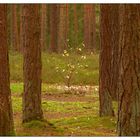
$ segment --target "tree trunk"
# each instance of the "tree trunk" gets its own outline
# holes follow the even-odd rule
[[[51,4],[50,7],[50,48],[51,52],[53,52],[57,53],[58,51],[57,41],[58,25],[57,27],[58,21],[58,8],[57,4]]]
[[[89,17],[90,19],[89,14],[88,4],[84,4],[84,41],[85,49],[88,50],[89,50],[89,41],[90,43],[89,38],[89,29],[90,31],[89,26]]]
[[[90,37],[91,35],[90,39],[91,37],[90,44],[91,42],[90,48],[91,46],[90,51],[91,49],[94,53],[96,49],[96,17],[95,4],[93,4],[92,6],[91,4],[90,17],[91,17],[90,20],[91,18],[90,25]]]
[[[65,36],[66,40],[65,49],[67,49],[69,44],[68,42],[69,36],[69,4],[65,4],[66,10],[66,24],[65,22],[66,26],[65,31]]]
[[[120,35],[119,46],[120,64],[119,66],[120,70],[119,75],[119,99],[118,118],[118,135],[123,136],[140,136],[140,34],[139,30],[140,24],[140,5],[135,4],[131,5],[132,4],[128,4],[124,5],[120,5],[119,9],[120,15]]]
[[[111,39],[110,43],[111,49],[112,47],[111,54],[111,80],[110,79],[111,83],[110,85],[111,89],[111,96],[113,100],[117,100],[118,94],[117,96],[118,80],[119,72],[118,74],[119,70],[118,58],[119,42],[119,30],[120,32],[119,25],[119,4],[110,4],[111,15],[110,19],[111,19],[110,25],[111,24],[110,30],[111,34],[110,41]]]
[[[77,4],[75,4],[73,5],[74,13],[74,28],[75,36],[74,41],[75,39],[75,45],[74,43],[75,47],[75,49],[78,45],[78,23],[77,10]]]
[[[18,28],[17,15],[17,6],[18,5],[14,4],[12,6],[12,47],[13,47],[15,51],[19,51],[20,46],[19,43],[19,35]]]
[[[66,5],[63,4],[59,5],[60,10],[59,21],[59,31],[58,35],[59,33],[58,38],[58,46],[59,52],[61,52],[65,49],[66,41],[65,31],[67,30],[65,30],[66,26],[66,13],[65,15],[66,11],[65,6]]]
[[[20,42],[19,40],[20,44],[20,51],[23,52],[23,30],[22,26],[23,22],[22,24],[23,20],[22,22],[23,17],[22,4],[20,6],[20,21],[19,19],[20,23],[20,34],[19,32],[20,36],[19,34]]]
[[[96,40],[95,37],[96,37],[95,24],[96,20],[95,15],[95,5],[89,4],[85,4],[84,7],[84,42],[86,49],[90,51],[94,51],[95,49],[96,42],[94,41]]]
[[[46,11],[46,4],[42,4],[41,18],[41,46],[42,50],[45,50],[46,48],[46,16],[47,18]]]
[[[43,118],[43,113],[41,107],[41,66],[42,68],[41,59],[41,51],[40,38],[41,34],[40,23],[40,18],[39,5],[30,4],[26,4],[24,5],[23,6],[23,11],[24,15],[23,16],[23,28],[24,32],[23,36],[24,58],[24,64],[23,68],[24,72],[24,84],[23,103],[23,122],[27,122],[33,120],[42,120]]]
[[[100,28],[101,32],[100,30],[101,40],[100,64],[99,72],[100,70],[99,85],[99,90],[100,108],[100,116],[113,116],[114,114],[112,106],[112,102],[110,86],[111,73],[110,69],[111,65],[111,53],[110,36],[111,38],[110,26],[111,18],[110,20],[111,9],[110,11],[111,6],[109,5],[101,5],[101,19],[100,23],[101,29]]]
[[[1,44],[0,49],[0,136],[4,136],[13,135],[14,133],[13,115],[12,110],[11,99],[10,82],[10,78],[9,80],[10,75],[9,70],[9,61],[8,54],[7,37],[7,5],[3,4],[1,4],[0,7],[0,33],[1,35],[0,40]]]

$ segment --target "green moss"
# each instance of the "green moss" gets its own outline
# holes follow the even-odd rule
[[[115,130],[116,128],[116,119],[111,117],[102,117],[102,118],[89,115],[89,116],[87,115],[82,117],[77,117],[58,120],[52,120],[52,121],[56,126],[57,127],[64,128],[62,129],[67,128],[67,132],[68,131],[72,132],[78,135],[78,133],[83,134],[95,135],[102,136],[107,134],[102,130],[107,130],[109,133]],[[114,134],[115,136],[115,133]]]
[[[46,125],[44,121],[34,120],[31,121],[23,124],[23,126],[26,128],[39,129],[47,128],[46,127]]]
[[[19,94],[23,92],[23,83],[12,83],[10,84],[11,90],[11,92],[14,93],[18,93]]]

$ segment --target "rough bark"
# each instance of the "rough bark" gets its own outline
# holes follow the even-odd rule
[[[42,50],[45,50],[46,48],[46,16],[47,18],[46,9],[46,4],[42,4],[41,7],[42,5],[41,18],[41,46]]]
[[[118,76],[119,74],[118,75],[119,70],[118,59],[119,41],[119,30],[120,32],[119,25],[119,4],[110,4],[111,15],[110,18],[111,22],[110,23],[111,25],[110,30],[111,34],[110,41],[110,45],[112,50],[111,51],[111,71],[110,76],[111,74],[111,81],[110,79],[111,83],[110,85],[111,89],[111,96],[113,100],[117,100],[118,95],[117,97]]]
[[[18,5],[14,4],[12,6],[12,47],[13,47],[15,51],[19,51],[20,46],[19,43],[19,35],[18,28],[17,15],[17,6]]]
[[[50,48],[51,52],[53,52],[57,53],[58,51],[58,45],[57,47],[58,43],[57,45],[58,40],[57,42],[58,35],[57,37],[58,33],[58,25],[57,27],[58,21],[58,8],[57,4],[51,4],[50,7]]]
[[[10,83],[9,76],[10,78],[9,67],[8,49],[7,42],[7,26],[6,28],[7,22],[7,5],[1,4],[0,7],[0,33],[1,35],[0,40],[1,44],[0,49],[0,136],[4,136],[13,135],[14,133],[13,115],[12,111],[11,98]]]
[[[134,4],[132,5],[129,4],[125,5],[120,5],[119,9],[120,15],[120,31],[119,50],[119,54],[120,58],[119,65],[120,70],[119,73],[119,97],[118,118],[118,135],[123,136],[140,136],[140,31],[139,33],[140,25],[140,5]]]
[[[40,24],[40,20],[39,5],[30,4],[27,4],[23,5],[23,28],[24,32],[23,36],[24,58],[24,64],[23,68],[24,72],[24,84],[23,103],[23,122],[27,122],[33,120],[42,120],[43,118],[43,113],[41,107],[41,66],[42,68],[41,59],[41,50],[40,39],[41,33]]]
[[[112,100],[110,86],[111,73],[110,69],[111,65],[111,52],[110,39],[111,35],[110,28],[110,15],[111,11],[110,10],[110,6],[108,5],[101,5],[101,18],[100,25],[101,27],[100,32],[101,40],[100,57],[100,66],[99,70],[100,74],[99,81],[99,90],[100,108],[100,116],[113,116],[114,114],[112,106]]]

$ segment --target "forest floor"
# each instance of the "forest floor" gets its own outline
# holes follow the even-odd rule
[[[99,67],[99,54],[86,54],[84,53],[80,55],[76,54],[70,54],[70,56],[65,58],[60,54],[54,54],[42,53],[42,83],[43,81],[42,88],[42,107],[44,115],[44,121],[40,122],[41,121],[33,121],[29,123],[22,125],[22,104],[23,82],[22,84],[23,78],[23,55],[15,52],[10,52],[9,56],[10,60],[11,87],[13,108],[14,114],[14,118],[16,133],[17,136],[116,136],[116,117],[99,117],[99,102],[98,91]],[[79,94],[67,93],[65,91],[66,86],[62,86],[65,84],[64,81],[65,73],[60,73],[67,67],[69,60],[73,63],[78,60],[77,59],[81,60],[78,62],[81,67],[76,67],[77,74],[73,77],[72,82],[75,88],[83,89],[87,91],[83,94]],[[113,103],[115,111],[117,110],[117,103]],[[60,70],[58,73],[56,68],[59,68]],[[87,59],[81,59],[82,57]]]
[[[23,83],[12,83],[11,86],[12,96],[14,115],[15,127],[17,136],[116,136],[116,118],[114,117],[99,117],[99,103],[98,90],[98,86],[89,86],[85,95],[82,95],[68,94],[63,91],[64,86],[43,84],[42,87],[42,105],[44,116],[44,121],[40,122],[41,121],[33,121],[29,123],[27,123],[23,125],[22,122],[22,101]],[[116,111],[116,103],[114,103],[114,107]],[[80,87],[83,88],[83,86]]]

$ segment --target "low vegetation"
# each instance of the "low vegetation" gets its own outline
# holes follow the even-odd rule
[[[72,80],[72,84],[77,85],[98,85],[99,72],[98,71],[99,67],[98,58],[99,57],[98,54],[83,55],[86,56],[86,60],[80,59],[82,55],[74,54],[72,54],[69,56],[70,58],[65,57],[65,60],[62,54],[53,54],[43,53],[42,56],[42,77],[43,83],[52,84],[56,84],[56,83],[60,84],[64,84],[65,83],[64,79],[65,75],[65,73],[62,73],[63,69],[65,69],[66,68],[68,63],[68,59],[71,59],[71,61],[78,59],[79,59],[79,65],[85,66],[86,65],[88,67],[79,67],[77,68],[77,72],[73,78]],[[14,82],[23,82],[23,59],[22,54],[21,54],[14,52],[10,52],[10,63],[11,81]],[[55,69],[58,67],[59,67],[61,71],[61,75],[60,72]]]
[[[116,131],[116,117],[104,117],[100,118],[98,113],[99,111],[98,87],[97,86],[94,90],[92,87],[90,92],[84,96],[72,95],[67,95],[59,88],[56,85],[42,84],[42,88],[43,92],[42,97],[42,106],[44,114],[44,120],[42,121],[32,121],[23,125],[21,124],[22,116],[22,101],[23,83],[11,83],[12,98],[15,122],[16,135],[19,136],[36,136],[34,135],[43,136],[115,136],[116,134],[115,129]],[[117,109],[116,104],[114,101],[114,106],[116,112]],[[51,99],[50,97],[55,97]]]

